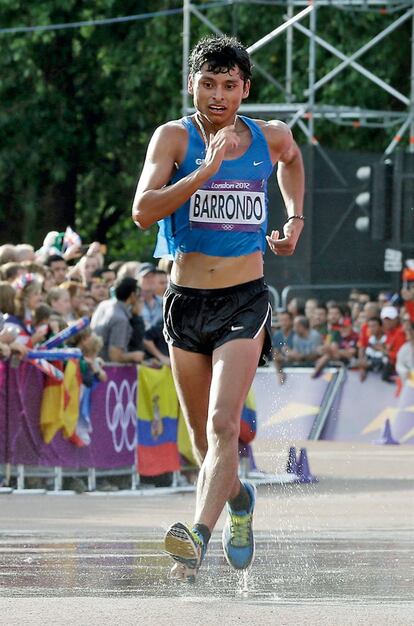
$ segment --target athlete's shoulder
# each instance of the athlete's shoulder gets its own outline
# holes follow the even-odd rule
[[[272,144],[276,142],[282,144],[287,144],[291,143],[293,138],[291,130],[287,124],[279,120],[269,120],[267,121],[259,119],[257,120],[255,119],[254,121],[260,128],[268,141],[272,143]]]
[[[289,155],[296,150],[296,145],[294,141],[292,133],[288,125],[279,120],[271,120],[267,121],[261,120],[254,120],[262,131],[268,145],[273,161],[277,161],[282,157]]]
[[[188,141],[188,131],[185,127],[182,119],[169,121],[157,127],[151,138],[149,146],[149,155],[157,155],[157,159],[164,159],[168,158],[176,162],[181,162],[185,153],[186,148]]]
[[[174,138],[181,139],[186,136],[188,132],[183,122],[183,118],[180,119],[167,121],[167,122],[157,127],[153,135],[154,138],[159,138],[163,139],[174,140]]]

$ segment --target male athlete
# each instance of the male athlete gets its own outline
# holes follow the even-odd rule
[[[271,349],[271,310],[263,273],[263,256],[267,242],[276,255],[292,255],[303,227],[304,174],[301,155],[288,127],[283,122],[254,120],[238,115],[239,104],[250,94],[251,62],[246,49],[234,38],[222,36],[202,39],[191,52],[188,89],[194,100],[196,114],[161,125],[151,139],[133,205],[133,220],[142,230],[159,221],[159,234],[155,256],[171,255],[174,260],[170,286],[164,297],[164,333],[169,346],[173,374],[181,406],[189,426],[195,451],[201,467],[198,481],[194,525],[190,528],[179,522],[172,525],[165,535],[165,550],[175,560],[171,576],[193,582],[203,560],[211,534],[227,501],[227,518],[222,537],[224,553],[229,564],[238,570],[249,568],[254,556],[252,521],[256,495],[254,485],[238,479],[238,441],[241,411],[259,361]],[[267,237],[267,182],[277,162],[278,181],[288,214],[281,238],[275,229]]]

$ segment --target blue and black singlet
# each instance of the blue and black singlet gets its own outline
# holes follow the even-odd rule
[[[211,178],[171,215],[160,221],[157,243],[154,256],[175,258],[176,253],[200,252],[211,256],[234,257],[250,254],[257,251],[265,252],[268,213],[267,200],[267,182],[273,170],[267,142],[259,125],[248,117],[238,116],[248,127],[252,136],[251,144],[242,156],[233,160],[224,160],[218,172]],[[185,117],[180,120],[189,133],[188,149],[184,160],[179,166],[169,184],[176,183],[199,167],[205,156],[205,145],[190,117]]]

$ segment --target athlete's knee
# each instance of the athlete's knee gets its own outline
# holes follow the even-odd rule
[[[222,413],[221,411],[217,411],[212,416],[209,425],[209,433],[220,440],[231,440],[238,439],[240,431],[240,419],[231,419],[228,413]]]

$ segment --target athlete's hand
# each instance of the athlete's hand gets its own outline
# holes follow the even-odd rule
[[[286,256],[292,255],[295,251],[296,245],[303,228],[303,220],[295,219],[288,222],[284,225],[283,232],[284,237],[280,238],[280,233],[276,230],[272,230],[271,235],[266,236],[267,241],[271,250],[275,255]]]
[[[206,153],[205,162],[206,166],[213,171],[213,174],[217,173],[227,153],[230,153],[236,149],[239,145],[240,139],[236,132],[235,125],[229,125],[219,130],[215,135],[210,134],[209,141],[209,145]]]

